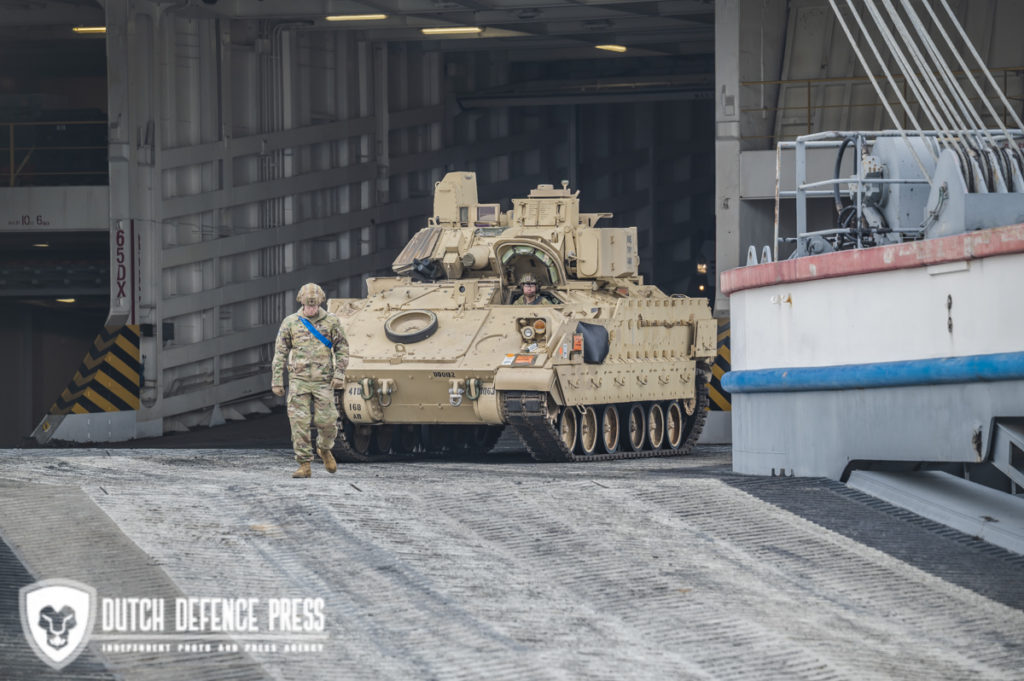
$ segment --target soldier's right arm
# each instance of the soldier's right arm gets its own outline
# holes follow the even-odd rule
[[[279,330],[275,344],[275,350],[272,362],[272,375],[271,386],[284,386],[284,366],[287,360],[292,344],[291,332],[286,318]]]

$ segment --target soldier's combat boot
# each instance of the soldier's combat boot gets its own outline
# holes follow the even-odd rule
[[[311,466],[310,462],[301,462],[298,469],[292,473],[292,478],[311,478]]]
[[[332,474],[336,472],[337,468],[336,462],[330,449],[326,448],[318,448],[318,452],[320,457],[323,461],[326,471]]]

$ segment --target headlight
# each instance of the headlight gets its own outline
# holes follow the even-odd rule
[[[526,340],[532,339],[535,335],[535,331],[534,327],[530,326],[525,326],[521,328],[521,333],[522,337]]]

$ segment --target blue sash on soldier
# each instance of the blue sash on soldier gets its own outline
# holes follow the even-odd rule
[[[304,317],[299,316],[299,319],[302,323],[311,333],[315,337],[329,349],[333,348],[331,341],[318,331],[310,321]]]

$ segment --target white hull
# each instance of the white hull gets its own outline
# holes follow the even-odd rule
[[[829,254],[738,269],[723,274],[723,287],[731,291],[732,371],[722,382],[733,398],[733,464],[738,473],[841,477],[851,461],[978,462],[988,458],[997,421],[1024,416],[1024,226],[1017,225],[921,242]]]

